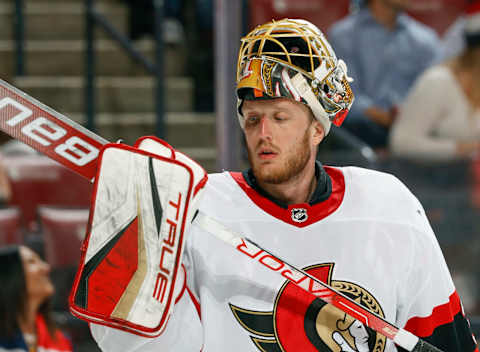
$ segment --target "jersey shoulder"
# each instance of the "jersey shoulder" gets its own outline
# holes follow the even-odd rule
[[[229,172],[224,172],[220,173],[208,174],[208,181],[205,187],[205,191],[201,201],[200,208],[202,211],[216,213],[224,212],[225,209],[231,209],[237,204],[238,204],[242,196],[238,186],[233,180]]]
[[[339,169],[343,172],[345,179],[345,197],[342,206],[343,212],[354,218],[362,217],[366,219],[375,218],[379,221],[383,221],[417,227],[424,230],[429,227],[424,210],[420,202],[401,180],[391,174],[374,170],[357,167],[344,167]]]

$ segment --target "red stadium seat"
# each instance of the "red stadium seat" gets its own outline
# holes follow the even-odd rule
[[[53,269],[76,266],[78,265],[80,258],[80,248],[85,234],[88,221],[89,210],[85,208],[78,209],[41,206],[38,210],[40,225],[40,229],[43,236],[45,255],[46,261],[51,265]]]
[[[273,19],[292,18],[300,18],[308,20],[320,28],[325,33],[332,24],[349,13],[350,0],[318,0],[314,1],[310,0],[256,0],[250,2],[249,15],[251,29],[257,25],[267,22]]]
[[[415,18],[436,30],[436,31],[441,37],[448,27],[456,20],[458,16],[462,14],[468,1],[469,0],[416,0],[411,2],[411,9],[407,12]]]
[[[11,244],[20,244],[23,242],[21,229],[20,225],[20,221],[21,217],[20,210],[16,207],[7,207],[9,208],[0,209],[0,246]]]
[[[4,159],[11,183],[12,187],[12,195],[11,204],[17,206],[21,209],[22,217],[22,226],[29,231],[36,230],[35,226],[37,218],[37,207],[40,205],[50,205],[66,207],[88,207],[92,188],[91,183],[60,164],[46,157],[39,155],[29,155],[25,156],[7,157]]]

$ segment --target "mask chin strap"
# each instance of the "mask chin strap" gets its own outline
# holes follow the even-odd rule
[[[240,110],[243,103],[243,99],[239,99],[237,96],[237,117],[240,125],[242,129],[243,130],[245,126],[245,122],[244,118],[241,113]]]
[[[305,100],[316,118],[321,124],[325,132],[325,136],[328,134],[331,126],[331,122],[326,112],[311,89],[310,85],[308,83],[301,73],[297,73],[291,80],[293,86],[301,97]]]

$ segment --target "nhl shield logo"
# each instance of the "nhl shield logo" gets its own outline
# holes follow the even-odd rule
[[[307,210],[304,208],[293,208],[291,211],[291,218],[294,222],[301,223],[305,222],[308,218]]]

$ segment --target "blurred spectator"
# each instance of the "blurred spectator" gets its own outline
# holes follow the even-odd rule
[[[2,207],[6,205],[9,201],[11,197],[11,187],[7,171],[5,167],[3,158],[2,157],[0,153],[0,207]]]
[[[438,57],[436,61],[439,63],[455,57],[461,54],[464,50],[466,46],[465,38],[464,34],[466,18],[465,9],[464,9],[463,13],[447,28],[441,39],[441,43]],[[474,0],[467,0],[464,7],[467,7]]]
[[[403,12],[409,4],[410,0],[369,0],[356,12],[334,24],[329,31],[329,39],[338,56],[346,61],[350,76],[355,79],[352,85],[356,100],[343,126],[357,136],[373,147],[383,147],[387,145],[389,129],[396,115],[398,105],[401,104],[407,92],[419,74],[429,67],[437,55],[439,40],[434,30],[418,22]]]
[[[465,22],[465,17],[461,15],[448,27],[445,33],[441,39],[441,44],[439,52],[439,56],[436,62],[442,62],[448,59],[458,56],[465,48],[464,30]]]
[[[26,351],[47,351],[51,352],[60,351],[65,352],[72,351],[71,343],[55,326],[50,312],[49,299],[54,293],[54,288],[49,277],[49,265],[40,259],[38,255],[26,246],[12,246],[0,248],[0,281],[2,285],[0,292],[0,351],[13,351],[17,352]]]
[[[393,127],[390,142],[391,149],[394,154],[414,159],[433,160],[443,161],[474,156],[480,149],[480,1],[471,2],[466,14],[464,36],[466,47],[462,53],[453,59],[434,66],[425,72],[418,80],[402,107],[398,119]]]

